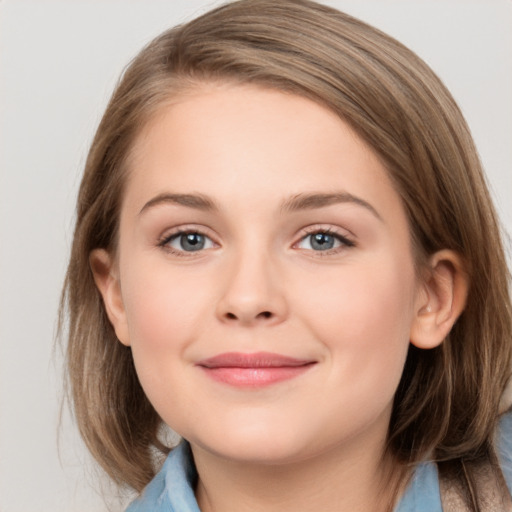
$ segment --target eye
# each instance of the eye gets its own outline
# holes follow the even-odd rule
[[[180,232],[165,238],[160,244],[161,246],[169,249],[175,252],[195,252],[215,247],[214,246],[214,242],[207,236],[201,233],[194,231],[190,231],[186,232]]]
[[[354,243],[342,235],[323,230],[324,231],[317,231],[310,233],[301,239],[296,246],[296,248],[317,251],[327,251],[339,248],[344,246],[347,247],[353,247]]]

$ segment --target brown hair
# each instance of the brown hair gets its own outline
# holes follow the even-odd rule
[[[143,393],[136,375],[130,349],[118,342],[107,317],[89,265],[89,253],[96,248],[115,250],[126,163],[134,139],[158,108],[174,94],[203,81],[249,82],[305,96],[330,108],[352,126],[383,160],[406,208],[419,262],[439,249],[453,249],[463,258],[470,281],[467,305],[447,339],[436,349],[422,351],[411,346],[396,397],[389,430],[389,449],[402,464],[413,463],[427,457],[447,461],[484,456],[492,451],[492,439],[499,416],[499,402],[510,373],[512,332],[509,279],[498,223],[469,130],[451,95],[424,62],[397,41],[362,22],[333,9],[305,0],[241,0],[218,8],[186,24],[163,33],[141,51],[126,70],[104,114],[88,156],[78,198],[74,239],[62,300],[61,319],[67,307],[69,322],[67,357],[70,394],[80,431],[91,452],[111,477],[140,491],[154,475],[159,452],[169,451],[157,438],[161,420]]]

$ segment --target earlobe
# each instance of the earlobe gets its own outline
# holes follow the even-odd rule
[[[111,255],[105,249],[96,249],[90,252],[89,260],[95,283],[103,299],[104,306],[108,317],[113,327],[120,342],[126,346],[130,345],[125,311],[121,293],[121,288],[117,271]]]
[[[431,257],[427,275],[422,285],[422,289],[418,296],[415,314],[411,328],[410,339],[411,343],[419,348],[428,349],[433,348],[441,344],[448,334],[465,307],[469,284],[467,275],[461,258],[456,252],[449,250],[443,250],[436,253]]]

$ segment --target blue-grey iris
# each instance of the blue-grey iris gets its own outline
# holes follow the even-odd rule
[[[324,233],[317,233],[310,236],[310,241],[312,249],[317,250],[324,250],[333,249],[335,242],[335,238],[331,235]]]
[[[205,236],[198,233],[185,233],[180,236],[180,244],[184,251],[197,251],[203,249],[205,245]]]

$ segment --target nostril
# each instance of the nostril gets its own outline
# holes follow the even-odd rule
[[[274,317],[273,313],[269,311],[263,311],[259,313],[254,317],[253,318],[250,314],[248,318],[255,319],[270,319]],[[246,317],[243,314],[239,316],[231,312],[226,312],[225,314],[225,318],[229,320],[242,320]]]

